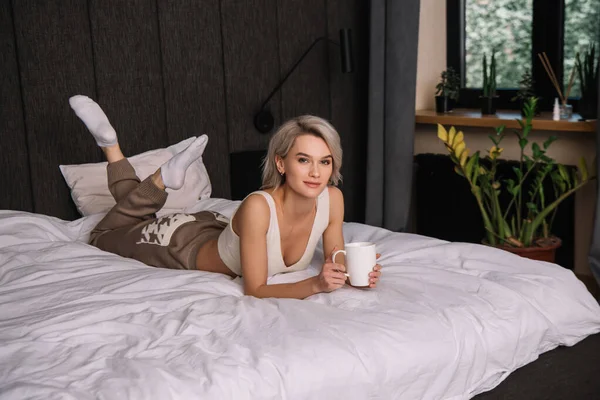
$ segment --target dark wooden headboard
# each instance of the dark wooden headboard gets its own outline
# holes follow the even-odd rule
[[[340,27],[352,28],[356,64],[354,75],[340,73],[337,60],[339,48],[325,45],[315,48],[269,103],[277,124],[295,115],[310,113],[330,119],[340,132],[345,153],[345,191],[352,194],[346,207],[350,220],[354,211],[359,217],[364,207],[364,162],[368,44],[368,16],[366,3],[359,0],[310,0],[299,2],[276,2],[268,0],[231,1],[107,0],[0,1],[0,204],[0,208],[30,211],[71,219],[79,217],[57,166],[102,161],[102,155],[84,126],[69,108],[68,98],[75,94],[86,94],[99,102],[119,134],[120,143],[127,156],[172,144],[191,136],[207,134],[210,140],[203,157],[213,184],[213,197],[233,198],[242,196],[261,174],[238,162],[242,154],[252,158],[266,149],[269,138],[253,128],[253,114],[287,70],[315,38],[327,34],[334,39]]]

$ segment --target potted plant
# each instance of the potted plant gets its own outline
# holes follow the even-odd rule
[[[519,84],[519,89],[517,93],[511,100],[512,102],[519,101],[519,108],[521,111],[521,116],[524,117],[525,116],[524,109],[525,102],[529,99],[535,96],[534,88],[535,82],[530,71],[526,70],[522,75]],[[534,111],[534,115],[536,116],[540,115],[539,106]]]
[[[496,127],[496,135],[489,135],[493,145],[486,156],[482,158],[479,151],[470,156],[462,132],[457,132],[453,126],[447,131],[443,126],[438,124],[438,136],[445,145],[455,166],[455,172],[466,179],[475,198],[481,214],[486,234],[483,242],[488,245],[498,247],[521,255],[525,257],[553,262],[556,249],[561,245],[561,240],[552,235],[552,223],[559,204],[588,183],[589,179],[585,160],[581,157],[578,168],[570,172],[564,165],[557,162],[547,155],[547,151],[556,138],[552,136],[541,145],[535,142],[530,143],[529,137],[532,127],[532,119],[537,103],[537,98],[528,98],[524,104],[525,120],[516,119],[522,129],[514,131],[520,150],[520,158],[514,170],[514,178],[500,176],[497,172],[499,157],[503,152],[502,143],[506,136],[503,126]],[[549,178],[553,193],[549,193],[543,184]],[[511,199],[501,203],[500,197]]]
[[[582,63],[579,56],[579,53],[576,54],[576,61],[575,61],[580,83],[581,91],[581,96],[579,103],[578,111],[582,118],[587,119],[596,119],[598,110],[598,77],[600,73],[600,60],[596,61],[595,54],[595,45],[592,45],[584,54],[584,62]]]
[[[436,112],[441,113],[449,112],[453,109],[455,104],[459,97],[460,85],[460,77],[456,71],[452,67],[448,67],[446,71],[442,71],[439,82],[436,86],[436,97],[435,95]]]
[[[496,68],[495,53],[492,53],[489,74],[488,73],[486,54],[484,52],[483,61],[483,92],[481,97],[480,95],[481,105],[481,112],[483,115],[496,113],[496,98],[498,97],[496,94]]]

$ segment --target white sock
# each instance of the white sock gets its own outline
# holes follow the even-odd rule
[[[100,147],[108,147],[117,144],[117,136],[116,132],[110,123],[107,117],[98,104],[86,96],[81,95],[77,95],[70,98],[69,101],[71,107],[75,112],[77,116],[81,119],[92,134]]]
[[[176,190],[181,188],[183,186],[186,172],[190,165],[201,156],[208,138],[205,134],[196,139],[184,150],[172,157],[171,159],[161,166],[161,176],[165,187]]]

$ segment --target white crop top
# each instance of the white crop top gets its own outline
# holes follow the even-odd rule
[[[300,260],[291,266],[286,266],[282,255],[280,234],[278,221],[274,199],[269,193],[262,191],[256,191],[248,195],[258,194],[262,195],[267,201],[270,211],[270,221],[268,230],[266,234],[268,269],[268,275],[269,277],[279,273],[300,271],[305,269],[309,266],[318,242],[329,223],[329,191],[327,187],[317,198],[317,208],[312,229],[309,238],[307,246]],[[242,276],[239,236],[233,231],[231,222],[235,216],[234,212],[228,225],[219,236],[218,241],[218,251],[221,258],[227,267],[239,276]]]

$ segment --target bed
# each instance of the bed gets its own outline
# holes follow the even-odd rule
[[[255,298],[243,295],[241,280],[206,272],[158,269],[102,251],[87,244],[88,233],[104,214],[98,213],[70,221],[33,213],[3,210],[0,218],[0,399],[453,399],[484,398],[519,368],[562,348],[577,347],[600,331],[600,306],[571,271],[556,265],[524,259],[510,253],[477,244],[453,243],[408,233],[397,233],[358,223],[344,223],[345,241],[373,241],[382,255],[383,276],[377,289],[343,288],[332,293],[316,295],[304,300]],[[208,197],[195,202],[183,211],[214,210],[229,216],[240,202]],[[323,256],[319,246],[309,270],[273,276],[269,283],[292,282],[317,273]]]

